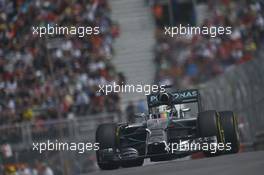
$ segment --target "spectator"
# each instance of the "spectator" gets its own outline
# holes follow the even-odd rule
[[[7,167],[6,167],[5,171],[5,175],[19,175],[17,172],[16,167],[11,165]]]
[[[146,104],[145,103],[145,99],[140,99],[137,103],[137,112],[139,113],[143,113],[147,112]]]
[[[135,121],[135,115],[134,117],[135,111],[135,107],[133,103],[134,102],[129,102],[127,108],[126,106],[126,111],[127,119],[128,123],[134,123]]]
[[[27,165],[23,164],[19,167],[18,171],[18,175],[34,175],[32,171]]]
[[[42,162],[37,162],[37,175],[54,175],[53,171],[46,163]]]

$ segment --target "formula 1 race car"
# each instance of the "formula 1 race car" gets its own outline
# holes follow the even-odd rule
[[[147,100],[149,113],[135,116],[136,118],[141,119],[141,122],[129,123],[108,123],[99,125],[96,132],[96,140],[99,144],[100,149],[96,153],[98,166],[103,170],[110,169],[115,169],[119,167],[126,167],[141,166],[145,158],[149,158],[154,162],[174,159],[189,155],[195,152],[199,152],[203,151],[206,156],[214,156],[229,153],[237,153],[239,150],[239,138],[236,118],[233,112],[229,111],[218,112],[214,110],[204,111],[201,102],[201,98],[197,89],[172,92],[159,92],[153,93],[147,96]]]

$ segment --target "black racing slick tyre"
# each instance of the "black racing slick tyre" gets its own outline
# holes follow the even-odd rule
[[[226,154],[231,154],[238,153],[239,151],[240,145],[238,129],[237,120],[233,112],[231,111],[221,111],[223,112],[219,112],[220,117],[220,121],[224,132],[224,140],[226,145],[228,144],[230,145],[230,149],[225,151]]]
[[[96,142],[99,143],[100,150],[96,151],[97,163],[100,169],[105,170],[117,169],[119,166],[117,162],[106,160],[104,160],[104,157],[99,154],[99,151],[104,149],[108,149],[111,148],[115,153],[117,146],[117,139],[116,135],[117,129],[117,125],[113,123],[108,123],[110,124],[103,124],[99,125],[96,131]]]
[[[217,138],[218,144],[219,142],[223,143],[223,138],[221,126],[218,113],[217,112],[213,110],[209,110],[209,111],[200,112],[198,115],[197,123],[198,131],[198,135],[203,138],[205,137],[209,137],[216,136]],[[214,153],[210,150],[203,150],[204,154],[209,157],[214,156],[216,156],[220,154],[220,152],[218,151]]]

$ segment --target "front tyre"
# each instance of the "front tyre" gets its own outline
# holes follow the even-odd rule
[[[225,144],[229,144],[230,145],[230,149],[225,151],[226,154],[232,154],[237,153],[239,152],[240,144],[238,130],[237,121],[235,116],[233,112],[231,111],[221,111],[223,112],[219,112],[220,116],[220,120],[222,127],[224,131],[224,136]]]
[[[113,150],[113,152],[115,152],[117,148],[117,139],[116,135],[117,129],[117,125],[113,123],[109,123],[107,124],[103,124],[99,125],[96,131],[96,143],[99,143],[100,147],[98,151],[96,151],[97,163],[100,169],[105,170],[117,169],[119,167],[118,163],[113,161],[105,160],[104,156],[102,156],[99,152],[100,150],[109,149],[109,148]]]

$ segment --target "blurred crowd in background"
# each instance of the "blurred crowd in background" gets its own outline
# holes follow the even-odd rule
[[[110,17],[111,10],[106,0],[11,0],[0,0],[0,107],[0,125],[7,124],[12,124],[16,122],[45,120],[63,118],[72,118],[76,116],[83,116],[91,113],[114,112],[119,111],[119,94],[113,94],[106,96],[101,96],[96,93],[98,89],[98,84],[104,84],[114,82],[124,81],[124,76],[116,71],[111,62],[114,52],[112,45],[115,38],[119,37],[119,29],[118,24],[112,21]],[[67,35],[63,36],[47,36],[41,38],[32,34],[32,26],[47,26],[47,24],[51,25],[66,26],[100,26],[100,34],[87,36],[81,38],[74,36]]]
[[[157,27],[156,32],[155,60],[156,66],[156,83],[163,84],[173,84],[177,87],[186,87],[204,82],[224,72],[235,65],[243,63],[249,60],[254,59],[254,55],[258,49],[264,48],[264,3],[260,0],[244,0],[240,1],[222,0],[205,0],[204,3],[207,7],[209,13],[205,13],[206,17],[202,22],[200,26],[215,26],[232,27],[232,35],[222,35],[214,38],[204,35],[182,36],[176,36],[172,38],[164,35],[164,21],[167,20],[164,9],[161,4],[155,2],[151,0],[153,13],[155,18]],[[194,14],[192,18],[198,17]]]
[[[54,175],[55,173],[50,167],[47,163],[43,162],[38,162],[38,161],[31,165],[25,163],[21,164],[10,164],[3,167],[2,172],[0,172],[1,175],[3,174],[4,175]]]

